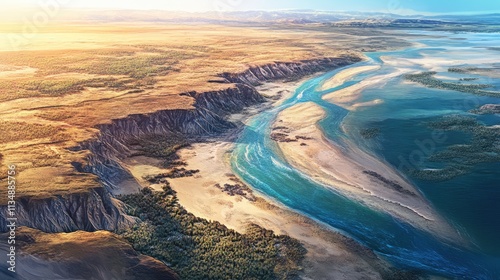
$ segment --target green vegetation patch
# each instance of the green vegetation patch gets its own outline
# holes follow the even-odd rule
[[[500,127],[492,127],[483,125],[474,118],[465,116],[447,116],[437,121],[431,122],[427,125],[431,128],[447,131],[459,131],[471,134],[472,138],[470,142],[471,143],[452,145],[443,150],[429,156],[428,160],[432,162],[442,162],[448,165],[444,169],[421,170],[415,170],[411,172],[413,176],[422,179],[436,181],[442,181],[447,180],[469,173],[472,168],[477,164],[493,162],[500,162]]]
[[[142,253],[156,258],[164,262],[179,274],[182,279],[226,279],[230,280],[245,279],[295,279],[301,269],[300,264],[307,252],[297,240],[283,235],[276,235],[271,231],[262,228],[256,225],[249,225],[245,234],[241,234],[217,222],[212,222],[195,216],[187,211],[178,203],[175,191],[170,188],[168,182],[164,186],[162,191],[156,192],[148,188],[143,189],[141,193],[123,196],[119,198],[128,205],[128,213],[141,219],[141,223],[122,233],[122,236],[132,243],[133,247]]]
[[[457,67],[450,67],[449,69],[448,67],[448,72],[460,73],[464,73],[481,72],[489,72],[494,70],[492,68],[488,68],[470,67],[461,67],[463,68]]]
[[[56,96],[77,93],[88,87],[108,88],[112,90],[141,90],[155,84],[157,76],[164,76],[169,73],[179,71],[175,66],[181,61],[195,57],[197,55],[179,50],[166,50],[149,46],[126,46],[126,48],[78,51],[74,50],[48,51],[26,51],[13,54],[8,53],[0,54],[0,60],[5,64],[13,66],[34,68],[37,72],[33,75],[14,80],[6,79],[0,82],[0,87],[4,90],[0,94],[0,100],[5,101],[20,98],[46,96]],[[85,74],[95,76],[88,78],[80,78]],[[75,78],[64,78],[68,73]]]
[[[178,64],[178,60],[174,59],[168,55],[162,54],[160,55],[145,55],[129,57],[113,57],[96,59],[87,63],[73,67],[69,71],[81,72],[84,73],[104,75],[125,75],[135,79],[140,79],[152,76],[165,75],[169,73],[173,69],[172,65]]]
[[[429,181],[446,181],[462,175],[468,174],[470,172],[470,168],[466,166],[453,166],[440,169],[429,169],[419,170],[415,169],[410,171],[410,175],[416,178]]]
[[[484,115],[485,114],[500,114],[500,104],[488,104],[484,105],[479,108],[471,110],[470,112],[474,114]]]
[[[166,135],[153,134],[144,136],[139,138],[130,139],[127,143],[129,145],[136,151],[134,155],[142,155],[157,158],[164,159],[168,161],[177,158],[175,154],[177,150],[186,147],[190,145],[189,141],[183,135],[171,133]]]
[[[66,72],[76,72],[103,75],[124,75],[137,80],[155,76],[166,75],[170,72],[174,71],[178,71],[174,66],[183,60],[193,58],[195,55],[175,50],[165,50],[157,47],[147,46],[129,46],[135,51],[127,50],[129,51],[120,50],[116,54],[112,50],[108,50],[104,53],[98,53],[92,56],[89,60],[68,66]]]
[[[413,196],[417,195],[416,194],[402,187],[398,182],[391,180],[388,179],[374,171],[366,170],[364,170],[363,173],[368,175],[374,178],[383,183],[387,187],[397,191],[401,193]]]
[[[12,81],[6,80],[0,81],[0,86],[3,90],[0,94],[0,100],[5,101],[20,98],[53,96],[61,96],[80,92],[86,88],[108,88],[116,90],[122,90],[132,88],[131,84],[134,80],[120,79],[109,77],[102,78],[80,79],[73,78],[67,79],[54,79],[35,77],[29,80]]]
[[[451,90],[479,95],[486,96],[500,97],[500,92],[494,91],[484,90],[487,88],[491,88],[491,85],[483,84],[467,84],[446,82],[439,80],[433,76],[438,72],[424,72],[416,74],[408,74],[404,76],[405,79],[414,82],[421,84],[428,87],[433,88]],[[463,70],[460,68],[455,68],[457,69],[450,72],[458,72]],[[454,69],[453,67],[449,69]]]
[[[471,78],[461,78],[458,80],[463,81],[473,81],[478,80],[478,78],[474,78],[470,77]]]
[[[36,75],[42,77],[42,76],[68,73],[72,72],[94,74],[119,75],[128,75],[131,77],[144,76],[140,73],[145,71],[155,73],[163,72],[163,68],[158,66],[172,66],[182,60],[195,57],[193,55],[182,51],[172,50],[165,50],[148,46],[126,46],[109,49],[81,50],[43,51],[30,51],[20,52],[13,54],[6,53],[0,54],[0,58],[4,64],[16,66],[30,67],[37,70]]]
[[[363,129],[360,131],[360,135],[364,138],[367,139],[371,139],[377,137],[380,133],[380,129],[378,128],[365,128],[367,129]]]
[[[0,135],[0,143],[5,143],[19,141],[28,141],[41,138],[46,138],[50,137],[52,140],[57,141],[59,137],[63,136],[64,129],[55,126],[38,124],[36,123],[18,122],[0,121],[0,131],[3,131]]]
[[[24,89],[30,91],[38,92],[44,95],[57,96],[71,93],[75,93],[81,91],[86,87],[119,87],[123,85],[123,84],[112,78],[97,78],[93,79],[79,79],[57,80],[34,80],[24,83]]]

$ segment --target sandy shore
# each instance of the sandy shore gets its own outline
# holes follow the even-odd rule
[[[220,189],[216,185],[232,184],[239,183],[230,166],[229,157],[234,146],[233,141],[237,134],[229,135],[218,141],[203,143],[196,143],[179,151],[180,160],[186,163],[185,169],[197,169],[201,171],[191,177],[168,179],[172,187],[177,193],[180,204],[188,211],[199,217],[219,222],[239,232],[244,232],[248,223],[254,223],[280,234],[285,234],[297,239],[303,244],[308,251],[304,264],[304,272],[303,279],[381,279],[380,273],[387,269],[388,265],[379,259],[368,249],[329,228],[294,212],[256,193],[252,193],[256,200],[252,201],[241,195],[232,196]],[[150,186],[159,190],[161,185],[151,185],[142,177],[166,172],[170,169],[159,168],[161,161],[143,156],[138,156],[127,159],[124,164],[142,186]],[[278,96],[281,100],[292,95],[295,88],[301,81],[291,83],[281,84],[277,83],[267,84],[259,88],[267,96]],[[242,119],[241,115],[235,115],[231,119]]]
[[[191,177],[169,179],[171,186],[177,193],[180,204],[196,216],[221,223],[239,232],[244,232],[246,227],[250,223],[254,223],[280,234],[285,234],[297,239],[304,245],[308,252],[304,264],[304,279],[381,279],[378,269],[384,266],[369,250],[362,247],[351,240],[331,230],[327,230],[319,224],[274,203],[254,193],[257,201],[251,201],[242,196],[236,195],[232,196],[216,187],[216,184],[235,184],[234,176],[229,164],[229,154],[233,146],[230,142],[217,141],[212,143],[203,143],[195,144],[179,152],[180,159],[187,163],[186,169],[200,169],[199,173]],[[132,164],[134,176],[141,177],[168,171],[157,167],[158,162],[154,159],[143,157],[136,157],[128,159],[128,164]]]
[[[457,233],[437,214],[417,190],[388,165],[383,162],[352,145],[346,149],[340,147],[326,139],[316,123],[323,118],[325,113],[322,108],[311,102],[297,104],[281,112],[276,120],[275,126],[286,127],[289,139],[297,136],[304,136],[311,139],[295,142],[278,142],[279,146],[288,162],[295,168],[307,174],[316,181],[334,189],[352,198],[363,202],[374,208],[388,213],[419,228],[426,230],[446,239],[455,241],[460,240]],[[383,177],[383,180],[362,172],[365,171],[375,172]],[[398,190],[388,184],[388,180],[396,183],[402,189]]]
[[[376,86],[385,83],[391,79],[411,71],[412,70],[406,69],[398,69],[398,70],[389,74],[382,75],[378,75],[364,80],[351,86],[338,90],[323,95],[322,99],[343,107],[348,110],[354,110],[362,106],[370,106],[378,104],[383,101],[379,99],[361,103],[356,103],[356,101],[360,96],[362,91],[367,88]]]
[[[221,190],[217,185],[240,183],[232,172],[229,159],[238,132],[236,131],[216,141],[204,143],[196,143],[179,151],[180,160],[186,163],[185,169],[201,170],[192,177],[168,179],[172,187],[177,193],[180,204],[196,216],[221,223],[239,232],[244,232],[248,223],[254,223],[280,234],[285,234],[297,239],[303,244],[308,251],[304,264],[304,279],[381,279],[381,272],[386,271],[390,266],[376,257],[371,251],[328,227],[296,213],[279,204],[254,192],[255,201],[240,195],[231,195]],[[442,235],[449,230],[440,219],[420,196],[409,198],[381,186],[361,172],[366,167],[381,174],[392,180],[398,180],[408,190],[414,189],[410,186],[389,168],[360,151],[353,151],[349,158],[325,139],[315,123],[325,117],[322,109],[312,103],[302,103],[284,111],[278,118],[283,121],[279,126],[287,126],[292,130],[291,136],[299,135],[311,137],[306,146],[299,146],[301,142],[279,143],[280,147],[293,166],[307,173],[325,185],[335,186],[351,197],[368,202],[373,206],[413,223],[416,219],[421,227],[433,231],[439,231]],[[127,158],[123,164],[133,175],[137,182],[130,182],[126,192],[137,192],[136,183],[143,187],[148,186],[161,190],[161,185],[150,185],[143,177],[166,172],[170,169],[161,168],[159,160],[142,156]],[[259,92],[275,101],[275,106],[292,95],[295,88],[304,81],[298,81],[291,83],[269,83],[259,87]],[[261,109],[251,108],[245,113],[236,114],[229,118],[233,121],[244,121],[250,112],[255,114]],[[357,106],[368,106],[381,101],[375,100]],[[364,168],[356,162],[364,162]]]
[[[346,81],[350,79],[356,75],[359,74],[366,72],[375,70],[380,68],[380,66],[372,65],[374,66],[362,66],[349,68],[342,71],[341,71],[331,78],[323,83],[320,87],[320,90],[324,91],[325,90],[331,89],[337,87],[341,85]]]

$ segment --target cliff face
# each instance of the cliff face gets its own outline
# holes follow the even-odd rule
[[[104,231],[91,232],[78,231],[70,233],[46,233],[33,229],[22,227],[18,229],[16,246],[19,250],[16,254],[16,261],[21,265],[17,265],[15,274],[7,270],[9,264],[3,261],[0,265],[0,279],[25,279],[29,280],[34,279],[118,279],[179,280],[178,275],[161,262],[151,257],[139,254],[124,240],[115,234]],[[9,245],[4,241],[0,246],[0,251],[9,253]],[[7,239],[8,234],[0,234],[0,237]]]
[[[242,83],[254,86],[258,85],[262,82],[270,81],[280,79],[296,79],[314,73],[328,70],[348,65],[361,61],[361,58],[357,56],[349,56],[345,55],[337,58],[327,58],[312,60],[305,60],[297,62],[275,62],[275,63],[262,66],[251,67],[247,70],[241,73],[231,74],[233,73],[224,73],[219,76],[225,78],[228,82],[237,83]]]
[[[236,84],[236,86],[225,90],[201,93],[191,92],[182,94],[195,98],[194,109],[190,110],[165,110],[146,115],[135,115],[119,120],[114,120],[111,124],[99,126],[101,133],[97,139],[84,144],[80,148],[90,149],[92,155],[88,159],[88,165],[81,171],[90,172],[97,175],[112,194],[116,191],[122,181],[134,178],[119,165],[120,160],[131,154],[127,142],[131,139],[137,139],[149,135],[182,135],[188,138],[197,138],[203,136],[214,136],[235,127],[234,124],[224,119],[230,113],[238,112],[247,107],[263,102],[264,98],[252,87],[242,84]]]
[[[79,230],[94,231],[100,229],[105,229],[113,231],[133,224],[136,220],[132,217],[123,214],[123,203],[111,197],[108,192],[104,187],[97,187],[86,192],[41,199],[33,198],[19,198],[16,202],[16,224],[19,226],[25,226],[39,229],[45,232],[69,232]],[[0,227],[6,231],[7,225],[6,221],[3,217],[0,220]],[[7,217],[6,208],[2,208],[2,213]]]
[[[249,106],[266,101],[255,89],[254,86],[267,81],[298,78],[318,72],[340,67],[360,61],[359,57],[345,56],[337,58],[329,58],[286,63],[282,62],[251,68],[241,73],[234,74],[226,73],[221,74],[227,83],[235,83],[224,90],[200,93],[190,92],[182,94],[195,98],[194,108],[190,110],[166,110],[144,115],[131,115],[123,119],[114,120],[109,124],[99,126],[100,133],[96,138],[88,141],[75,148],[76,150],[85,149],[91,152],[86,165],[74,164],[75,169],[81,172],[89,172],[98,176],[102,184],[86,193],[76,193],[64,196],[57,196],[46,199],[19,199],[17,207],[18,226],[27,226],[49,232],[66,232],[78,230],[106,230],[115,231],[129,226],[135,222],[134,218],[126,215],[122,203],[112,197],[120,187],[120,182],[134,179],[120,164],[120,160],[130,155],[130,150],[127,144],[128,140],[148,135],[161,135],[180,134],[188,138],[197,138],[201,136],[214,136],[236,126],[225,119],[228,114],[238,112]],[[5,206],[0,206],[0,231],[7,232],[6,223],[7,212]]]

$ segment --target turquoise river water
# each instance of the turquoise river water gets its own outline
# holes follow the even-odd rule
[[[500,51],[490,48],[500,45],[500,34],[462,34],[415,32],[416,38],[417,47],[391,52],[366,53],[369,60],[309,79],[296,90],[293,96],[278,106],[252,117],[249,121],[232,154],[232,169],[256,190],[298,212],[333,228],[353,238],[396,266],[454,279],[500,279],[500,162],[493,162],[473,164],[465,174],[447,180],[434,181],[413,177],[402,168],[420,148],[416,143],[429,139],[433,131],[425,124],[448,115],[461,115],[475,118],[485,125],[500,125],[500,115],[475,115],[468,112],[484,104],[500,103],[500,99],[447,90],[427,88],[416,84],[405,82],[401,75],[363,90],[357,103],[381,98],[385,102],[353,111],[348,111],[321,98],[324,94],[356,84],[365,79],[378,76],[382,77],[401,70],[417,73],[423,71],[437,71],[440,79],[455,81],[464,77],[478,78],[470,83],[485,83],[493,85],[494,90],[500,90],[500,80],[490,75],[469,74],[448,72],[448,67],[498,67],[500,63]],[[311,101],[322,107],[327,113],[327,117],[320,122],[320,126],[327,137],[340,145],[348,141],[387,162],[409,179],[434,207],[458,231],[475,245],[464,247],[445,243],[440,239],[407,223],[348,198],[315,182],[299,170],[292,168],[284,159],[276,143],[269,138],[272,124],[279,112],[298,103]],[[359,74],[338,87],[324,91],[318,90],[318,86],[343,69],[365,65],[380,65],[381,69]],[[465,132],[450,132],[443,143],[434,143],[432,149],[438,151],[457,144],[467,144],[472,138]],[[377,137],[367,139],[360,136],[360,131],[367,128],[377,128]],[[433,163],[421,157],[420,168],[438,168],[448,163]]]

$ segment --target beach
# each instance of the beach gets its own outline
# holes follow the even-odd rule
[[[346,81],[350,79],[359,74],[370,71],[376,70],[380,68],[380,66],[373,65],[369,65],[367,66],[351,67],[347,69],[341,71],[328,80],[321,84],[320,89],[322,91],[331,89],[337,87],[341,85]]]
[[[402,75],[412,70],[402,68],[396,71],[389,74],[381,75],[377,75],[363,80],[353,85],[337,90],[333,90],[330,92],[323,95],[322,99],[329,102],[333,103],[344,108],[348,110],[354,110],[358,107],[379,104],[382,100],[374,100],[362,103],[357,104],[356,101],[360,96],[361,92],[365,89],[372,87],[381,85],[392,79]],[[359,73],[358,71],[353,71],[353,75]],[[353,69],[360,68],[364,68],[362,67],[357,67]],[[337,80],[346,80],[340,78]],[[367,70],[361,71],[363,72]]]
[[[238,136],[240,130],[235,130],[216,140],[207,141],[203,143],[195,143],[178,151],[179,160],[185,163],[183,167],[189,170],[200,170],[193,176],[167,179],[172,189],[176,191],[179,202],[185,209],[198,217],[213,221],[217,221],[241,233],[245,232],[247,225],[252,223],[273,231],[277,234],[284,234],[299,240],[307,250],[307,254],[303,264],[304,270],[303,279],[350,279],[354,277],[358,279],[381,279],[380,273],[388,268],[388,264],[381,260],[372,252],[351,239],[341,234],[334,229],[290,210],[285,206],[252,190],[237,178],[231,169],[230,156],[235,140]],[[142,187],[151,187],[156,190],[161,191],[161,184],[152,185],[143,178],[148,176],[168,172],[172,168],[162,168],[160,160],[143,156],[135,156],[127,159],[123,164]],[[279,104],[281,100],[290,96],[295,88],[301,81],[287,83],[278,83],[266,84],[259,87],[259,92],[267,97],[277,96],[274,105]],[[245,186],[244,190],[251,195],[245,196],[226,192],[221,189],[226,184],[233,185],[237,184]],[[244,121],[246,114],[237,114],[230,117],[234,121]],[[250,108],[251,113],[259,108]],[[129,193],[134,191],[129,188]]]
[[[275,130],[286,133],[288,139],[296,139],[300,141],[278,141],[278,146],[287,162],[296,169],[304,173],[317,182],[350,198],[364,203],[375,209],[387,213],[421,229],[431,232],[437,236],[459,243],[461,239],[442,217],[436,213],[422,195],[411,184],[388,165],[353,145],[349,144],[345,147],[340,147],[326,138],[316,123],[325,117],[325,113],[321,107],[311,102],[300,103],[282,111],[278,116],[274,124]]]

